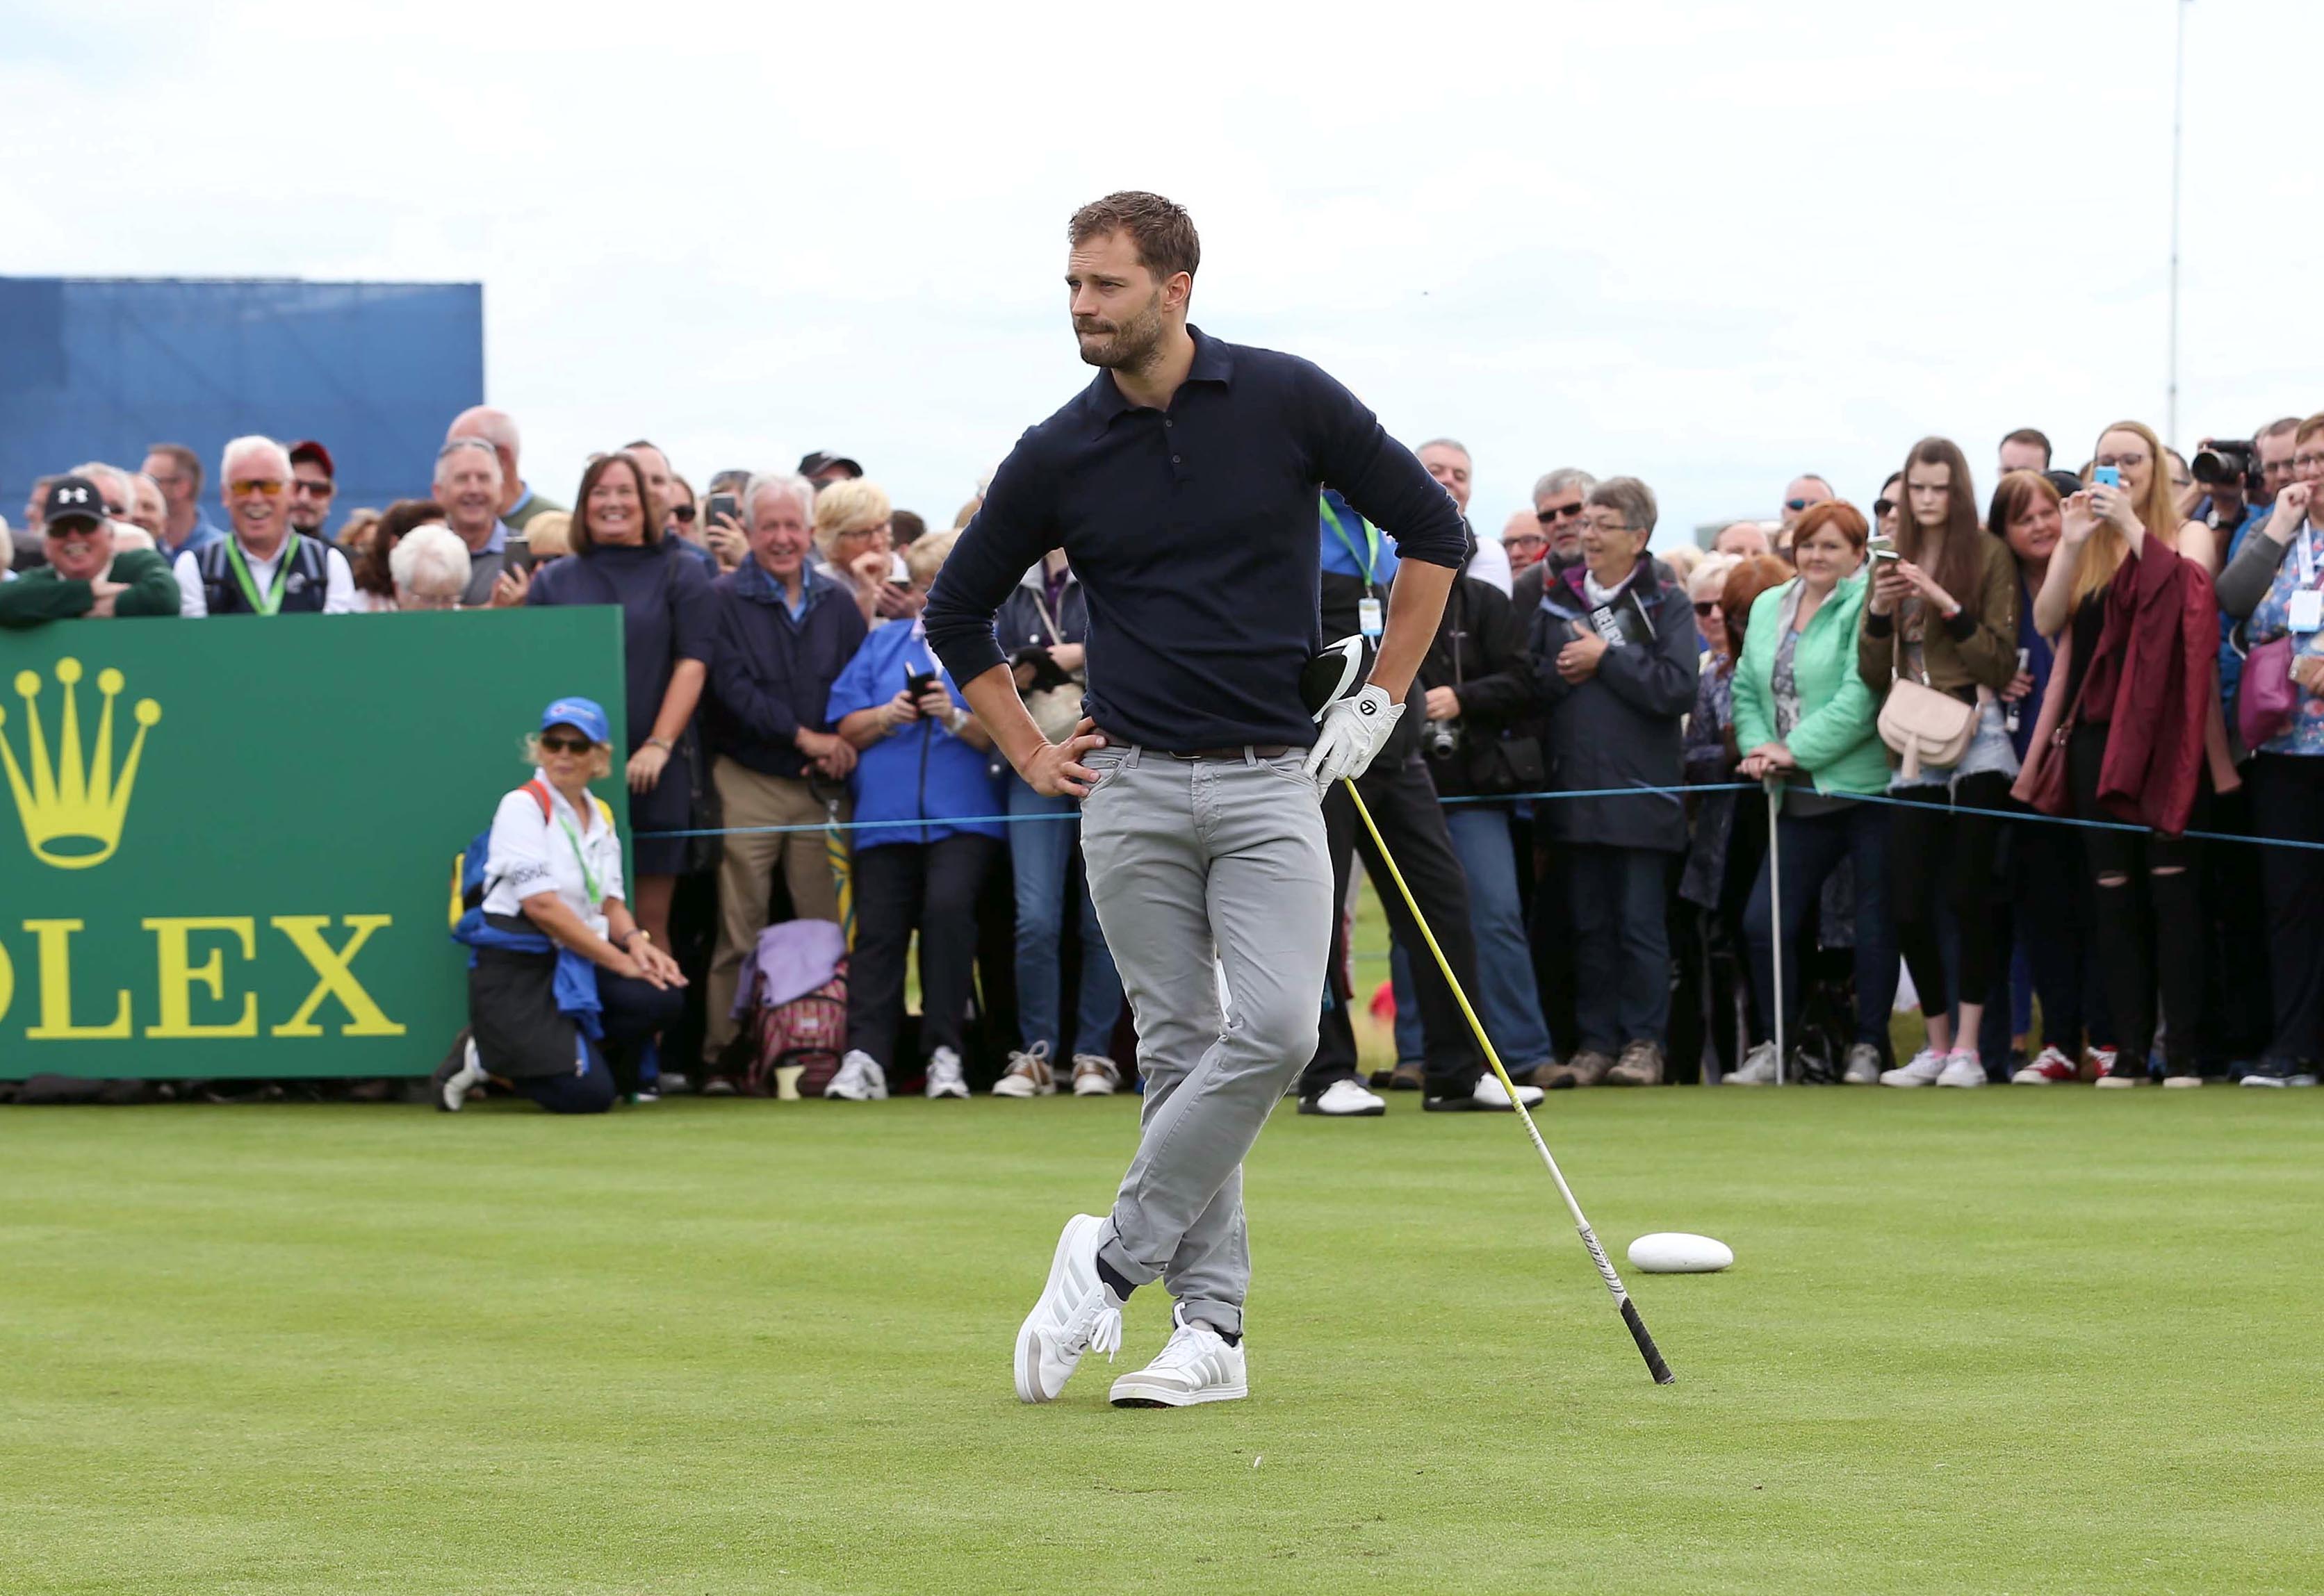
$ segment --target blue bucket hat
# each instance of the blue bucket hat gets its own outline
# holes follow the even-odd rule
[[[558,724],[568,725],[581,732],[594,743],[609,744],[611,741],[609,719],[602,706],[593,700],[578,697],[560,698],[549,705],[541,716],[540,730],[545,731]]]

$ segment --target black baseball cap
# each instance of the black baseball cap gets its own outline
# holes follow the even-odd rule
[[[62,521],[79,520],[101,525],[107,520],[101,493],[94,483],[83,476],[67,475],[52,481],[44,497],[42,513],[44,525],[52,529]]]
[[[798,475],[813,478],[835,468],[844,469],[850,477],[860,478],[866,475],[860,464],[851,457],[826,451],[818,450],[806,454],[798,466]]]

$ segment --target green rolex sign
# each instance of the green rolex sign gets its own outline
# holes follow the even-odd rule
[[[506,792],[528,778],[521,746],[546,704],[567,695],[598,699],[622,737],[622,629],[614,608],[474,613],[64,623],[0,637],[0,1079],[47,1073],[120,1078],[394,1075],[428,1073],[466,1020],[466,950],[449,941],[459,854]],[[602,793],[624,816],[624,792],[609,781]]]

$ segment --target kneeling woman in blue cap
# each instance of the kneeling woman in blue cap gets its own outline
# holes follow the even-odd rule
[[[470,1033],[435,1075],[438,1106],[454,1112],[489,1074],[554,1112],[606,1112],[617,1095],[616,1075],[631,1075],[638,1054],[683,1015],[685,979],[673,958],[638,927],[624,899],[621,846],[611,809],[587,791],[589,781],[611,775],[613,752],[606,713],[591,699],[565,697],[549,706],[527,749],[540,774],[501,799],[491,828],[480,892],[455,936],[471,944]]]

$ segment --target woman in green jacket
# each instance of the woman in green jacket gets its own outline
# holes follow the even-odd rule
[[[1797,526],[1793,552],[1800,576],[1764,593],[1753,603],[1733,683],[1734,721],[1741,779],[1781,778],[1784,787],[1775,853],[1781,863],[1782,924],[1773,923],[1770,865],[1763,861],[1745,916],[1760,1023],[1771,1024],[1778,1000],[1773,969],[1776,937],[1792,949],[1828,878],[1844,858],[1854,863],[1856,1039],[1847,1052],[1843,1078],[1848,1084],[1874,1084],[1880,1075],[1898,969],[1888,901],[1888,816],[1885,807],[1854,799],[1885,792],[1889,778],[1886,752],[1875,730],[1877,706],[1858,667],[1858,632],[1868,588],[1863,566],[1868,527],[1859,510],[1836,500],[1810,508]],[[1775,1046],[1765,1039],[1726,1080],[1741,1085],[1775,1083]],[[1798,960],[1784,959],[1780,999],[1786,1036],[1797,1036]]]

